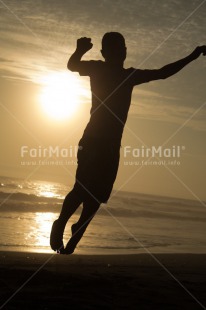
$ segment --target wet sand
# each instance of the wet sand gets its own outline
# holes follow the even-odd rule
[[[121,255],[79,255],[75,254],[67,256],[37,253],[15,252],[0,252],[0,309],[115,309],[182,309],[206,309],[206,255],[202,254],[155,254],[153,258],[149,254]]]

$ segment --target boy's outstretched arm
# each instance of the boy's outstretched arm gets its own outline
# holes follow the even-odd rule
[[[91,39],[89,38],[84,37],[77,40],[77,46],[75,51],[72,55],[68,61],[67,66],[68,69],[74,72],[77,71],[79,71],[79,67],[81,60],[82,56],[88,51],[92,48],[93,44],[91,43]]]
[[[202,53],[205,57],[206,53],[206,46],[204,45],[205,46],[200,46],[195,49],[191,54],[186,57],[175,62],[164,66],[162,68],[155,70],[154,71],[152,78],[152,80],[161,79],[165,79],[177,73],[178,72],[188,64],[199,57]]]

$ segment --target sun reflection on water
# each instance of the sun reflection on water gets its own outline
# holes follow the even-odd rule
[[[56,196],[56,194],[52,192],[48,191],[41,191],[40,194],[40,196],[42,196],[50,198],[55,198]]]
[[[35,247],[49,247],[49,239],[51,228],[51,226],[53,222],[56,218],[56,214],[47,212],[46,213],[40,212],[36,212],[35,215],[36,228],[35,235]]]
[[[42,197],[50,198],[54,198],[63,199],[66,193],[66,189],[64,194],[62,191],[59,184],[43,182],[38,182],[40,183],[36,183],[36,195]]]
[[[56,213],[50,212],[35,212],[33,218],[33,223],[30,227],[30,231],[26,239],[33,247],[33,248],[39,252],[46,252],[51,251],[50,244],[50,234],[52,225],[54,221],[58,216]],[[68,189],[63,185],[58,183],[54,183],[41,181],[35,181],[32,185],[36,196],[44,198],[47,198],[46,203],[52,206],[54,204],[61,204],[63,199],[65,196]]]

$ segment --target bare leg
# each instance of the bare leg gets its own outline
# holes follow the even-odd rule
[[[86,229],[90,222],[93,218],[97,211],[98,211],[100,204],[94,200],[89,200],[91,201],[84,202],[83,205],[83,209],[80,217],[77,223],[73,224],[72,227],[72,236],[67,244],[67,245],[64,251],[63,250],[63,254],[72,254],[74,251],[76,247],[76,246],[81,239]]]
[[[66,224],[69,219],[80,205],[82,201],[78,196],[74,190],[72,190],[66,197],[63,203],[62,209],[58,219],[54,221],[51,232],[50,237],[50,242],[51,248],[55,251],[61,252],[64,248],[63,241],[63,235]]]
[[[82,200],[73,189],[65,198],[65,199],[63,203],[62,209],[58,219],[64,226],[65,228],[67,221],[68,223],[69,218],[72,216],[83,201]]]

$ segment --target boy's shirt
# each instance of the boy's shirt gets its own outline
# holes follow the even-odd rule
[[[78,71],[81,76],[89,76],[90,80],[92,96],[92,103],[90,119],[84,132],[84,135],[101,139],[112,139],[121,141],[121,139],[125,123],[127,119],[128,112],[131,102],[131,98],[133,87],[135,86],[155,79],[155,74],[156,70],[143,70],[131,68],[126,69],[122,68],[113,68],[105,62],[101,61],[92,61],[81,61]]]

